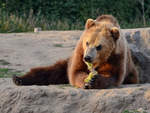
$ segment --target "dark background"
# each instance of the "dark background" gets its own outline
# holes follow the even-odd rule
[[[89,17],[94,19],[98,16],[104,14],[110,14],[116,17],[118,20],[121,26],[121,28],[127,28],[148,27],[150,24],[150,0],[0,0],[0,32],[19,32],[32,31],[34,27],[42,27],[42,29],[47,30],[82,30],[86,21]]]

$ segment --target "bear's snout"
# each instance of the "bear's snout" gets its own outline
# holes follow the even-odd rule
[[[92,61],[92,57],[90,56],[85,56],[84,59],[85,61],[91,63]]]

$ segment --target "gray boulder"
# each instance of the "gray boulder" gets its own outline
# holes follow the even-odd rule
[[[131,48],[133,58],[134,62],[136,65],[138,69],[140,77],[140,83],[145,83],[150,82],[150,28],[143,28],[139,29],[131,29],[123,30],[123,33],[127,40],[130,48]]]

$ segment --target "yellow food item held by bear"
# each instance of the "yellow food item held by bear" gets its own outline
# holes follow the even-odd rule
[[[88,67],[88,69],[90,72],[88,76],[84,81],[86,83],[88,83],[94,76],[98,74],[98,72],[93,68],[93,64],[88,62],[85,62]]]

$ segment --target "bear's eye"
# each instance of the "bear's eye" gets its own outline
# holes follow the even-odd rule
[[[90,45],[88,44],[90,43],[86,42],[86,46]]]
[[[99,50],[101,50],[102,46],[103,45],[100,45],[96,47],[97,52]]]

